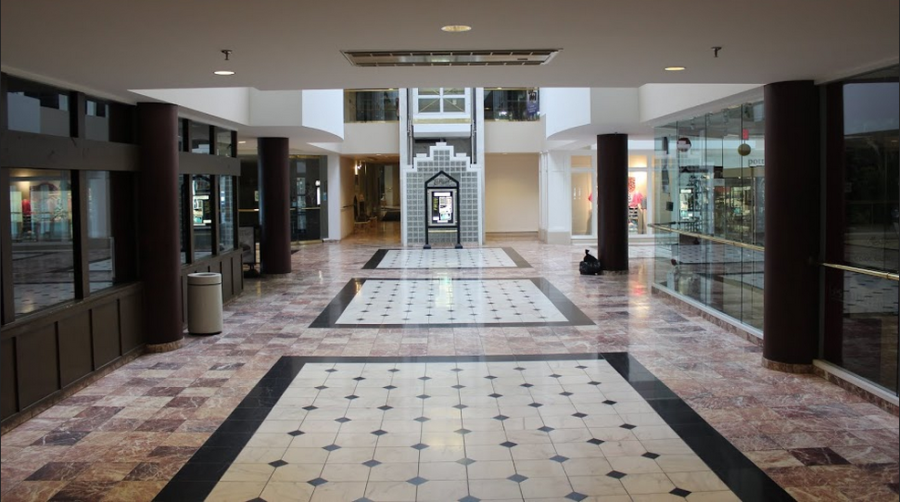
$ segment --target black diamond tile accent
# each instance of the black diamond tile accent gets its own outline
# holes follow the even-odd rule
[[[587,385],[600,385],[601,383],[602,382],[595,381],[591,381],[587,383],[589,384]]]
[[[382,464],[382,462],[373,459],[362,463],[364,466],[372,468]]]
[[[415,397],[422,399],[427,399],[431,397],[431,396],[426,394],[422,394]]]
[[[561,463],[565,462],[565,461],[569,460],[569,458],[564,456],[558,455],[556,455],[552,457],[548,460],[555,461]]]
[[[626,423],[626,424],[621,425],[620,427],[624,429],[631,430],[637,428],[637,426],[629,424]]]
[[[468,406],[463,404],[461,404],[453,406],[453,408],[460,410],[462,410],[468,408]]]
[[[307,411],[311,411],[319,409],[318,408],[318,407],[311,405],[307,406],[302,408],[302,409]]]
[[[514,370],[519,371],[523,371],[526,369],[521,367],[520,367],[517,367],[513,368]]]
[[[611,406],[616,404],[618,403],[616,401],[608,400],[602,402],[604,403],[602,404],[606,404]]]
[[[332,368],[325,370],[326,372],[331,373],[337,372],[339,370]]]
[[[360,376],[361,377],[357,377],[353,378],[353,380],[358,381],[362,381],[366,380],[365,378]]]
[[[555,429],[551,427],[547,426],[543,426],[537,429],[537,430],[548,433],[554,431]]]
[[[389,369],[388,372],[395,373],[400,371],[399,369],[393,368],[394,369]]]
[[[494,398],[496,399],[502,397],[502,395],[497,393],[493,393],[488,396],[489,397]]]
[[[515,474],[505,478],[507,479],[517,483],[520,483],[530,478],[527,477],[519,474]]]
[[[627,476],[627,474],[614,470],[607,473],[606,476],[617,479],[621,479]]]
[[[454,368],[452,369],[451,370],[451,371],[456,372],[461,372],[465,370],[458,368]]]
[[[324,479],[319,477],[308,481],[307,483],[312,485],[314,486],[318,486],[327,483],[327,480]]]
[[[466,386],[459,384],[452,386],[453,389],[459,390],[465,388]]]
[[[408,480],[407,481],[407,482],[416,486],[423,484],[428,481],[428,480],[419,476],[417,476]]]
[[[517,446],[517,443],[516,443],[508,441],[501,443],[500,446],[511,448]]]
[[[535,402],[531,403],[528,406],[535,408],[538,408],[543,406],[543,404]]]
[[[497,379],[498,377],[491,375],[489,375],[484,377],[485,379],[492,380]]]
[[[334,451],[340,449],[341,447],[335,444],[331,444],[322,448],[323,449],[330,452],[330,451]]]
[[[584,413],[578,412],[575,413],[571,415],[572,417],[581,418],[587,417],[588,415]]]
[[[566,499],[572,500],[576,502],[579,502],[585,500],[588,496],[577,492],[571,492],[570,494],[566,495]]]
[[[288,464],[288,462],[281,460],[275,460],[277,461],[270,462],[269,465],[278,468]]]
[[[419,377],[418,380],[425,381],[431,380],[433,378],[426,376],[421,376],[423,377]]]
[[[334,420],[339,423],[346,423],[351,421],[353,420],[346,417],[341,417]]]
[[[455,431],[454,432],[459,434],[464,435],[471,433],[473,431],[463,428],[462,428]]]
[[[352,400],[358,399],[359,397],[360,396],[350,394],[352,395],[345,396],[345,399]]]
[[[458,463],[462,465],[467,466],[477,462],[474,460],[466,457],[456,461]]]
[[[591,444],[598,445],[603,444],[605,441],[596,438],[592,438],[592,439],[586,441],[586,442]]]
[[[504,421],[508,419],[510,417],[501,414],[494,417],[493,418],[500,421]]]
[[[565,391],[559,394],[560,395],[566,397],[573,395],[573,393],[571,392]]]
[[[378,409],[383,411],[387,411],[393,409],[393,407],[388,405],[384,405],[377,408]]]
[[[478,498],[470,495],[468,495],[458,500],[460,501],[457,502],[481,502],[481,499]]]
[[[379,430],[373,431],[370,433],[377,436],[381,436],[386,434],[389,432],[380,429]]]
[[[426,417],[422,416],[419,417],[413,420],[422,423],[429,421],[430,419]]]
[[[288,435],[295,437],[305,434],[304,432],[299,430],[295,430],[288,433]]]
[[[420,451],[429,447],[430,446],[422,443],[419,443],[411,446],[413,449],[420,450]]]
[[[587,369],[588,367],[581,365],[574,367],[577,369]]]
[[[563,376],[555,373],[550,375],[549,376],[549,377],[554,378],[559,378]]]
[[[323,390],[328,389],[328,387],[323,385],[315,387],[316,390]]]
[[[646,452],[641,456],[650,459],[655,459],[660,457],[660,455],[655,453],[650,452]]]
[[[365,497],[354,500],[353,502],[375,502],[370,499]]]
[[[690,492],[690,491],[676,487],[676,488],[670,491],[669,493],[676,496],[685,498],[693,492]]]
[[[521,387],[528,388],[533,387],[533,384],[527,383],[525,383],[520,385]]]
[[[383,389],[390,390],[398,389],[397,388],[397,387],[393,385],[387,385],[389,386],[384,386]]]

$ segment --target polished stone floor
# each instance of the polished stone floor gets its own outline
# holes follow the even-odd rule
[[[663,467],[666,455],[700,455],[695,432],[701,429],[724,441],[706,454],[733,449],[740,456],[692,464],[700,473],[747,460],[796,500],[898,501],[898,418],[813,375],[793,375],[762,369],[760,348],[649,293],[653,262],[644,248],[636,251],[629,276],[580,277],[576,268],[586,246],[547,246],[526,238],[488,243],[490,247],[512,247],[532,268],[408,269],[364,269],[380,249],[399,247],[374,235],[338,243],[302,247],[293,257],[294,273],[284,277],[246,281],[245,294],[225,306],[225,330],[215,337],[187,337],[185,346],[174,353],[143,355],[2,437],[2,500],[151,500],[172,491],[166,486],[197,475],[199,485],[248,478],[262,489],[253,497],[220,488],[210,500],[249,500],[262,495],[282,469],[305,470],[290,449],[334,445],[314,477],[284,475],[305,487],[263,500],[302,500],[309,487],[317,489],[367,471],[367,482],[394,484],[353,487],[353,494],[325,497],[326,487],[315,500],[408,500],[412,489],[426,493],[446,476],[463,476],[459,466],[432,475],[433,467],[420,468],[423,454],[439,443],[424,439],[433,429],[449,447],[488,440],[478,427],[492,427],[500,440],[489,449],[509,455],[509,460],[480,460],[468,455],[447,461],[476,460],[466,470],[466,494],[446,491],[447,500],[502,500],[491,492],[471,491],[473,476],[501,476],[505,500],[728,500],[729,494],[700,494],[723,487],[707,476],[708,486],[688,485]],[[580,325],[425,326],[313,326],[351,281],[455,281],[533,280],[544,278],[591,321]],[[588,423],[592,412],[610,411],[626,421],[625,399],[599,388],[588,402],[580,401],[585,383],[565,384],[553,358],[616,353],[646,370],[629,379],[624,360],[608,359],[646,403],[633,402],[640,410],[666,403],[674,408],[673,420],[692,414],[703,420],[683,429],[669,426],[691,449],[667,453],[638,435],[644,423]],[[373,454],[401,433],[386,417],[394,410],[380,410],[382,423],[358,437],[348,437],[358,424],[378,419],[368,415],[332,415],[342,404],[348,413],[383,396],[387,407],[393,391],[402,400],[422,388],[424,408],[458,390],[460,427],[431,417],[416,429],[425,448],[402,444],[394,461]],[[561,377],[537,376],[539,383],[557,385],[574,395],[528,394],[541,407],[509,405],[530,408],[541,418],[541,408],[587,413],[576,432],[559,433],[553,420],[525,433],[525,419],[505,412],[503,399],[526,395],[504,380],[526,377],[504,363],[494,372],[492,355],[533,370],[515,358],[538,356]],[[578,462],[583,470],[545,469],[517,468],[516,450],[545,450],[531,444],[563,445],[588,433],[593,437],[557,455],[578,459],[564,452],[590,449],[599,461]],[[449,378],[428,374],[431,357],[447,358],[439,368],[474,366],[499,378],[494,399],[480,380],[470,390],[443,388]],[[303,372],[343,368],[356,368],[362,381],[335,377],[334,394],[327,394],[332,374],[310,388]],[[307,415],[272,416],[273,410],[297,405],[321,407],[321,424],[306,430]],[[388,366],[422,376],[373,388],[365,383]],[[465,410],[494,405],[511,420],[468,423]],[[629,440],[636,458],[617,466],[608,444]],[[383,465],[364,466],[366,460],[409,465],[389,468],[388,478],[402,477],[416,465],[416,475],[396,481],[370,477]],[[571,480],[581,477],[625,493],[606,499]],[[229,439],[245,438],[234,462],[221,462],[217,449],[237,451]],[[335,437],[330,444],[304,443],[317,426]],[[234,417],[258,424],[258,433],[231,432]],[[277,372],[296,358],[317,358],[290,375]],[[364,460],[341,450],[372,447],[373,457]],[[326,392],[324,406],[305,404],[311,391]],[[595,374],[602,384],[616,376],[599,362]],[[292,422],[292,437],[268,420]],[[471,469],[492,461],[504,463],[495,469]],[[352,447],[336,442],[345,431]],[[549,478],[560,481],[551,485],[533,481]],[[329,463],[352,466],[327,470]],[[581,412],[576,402],[591,406]]]

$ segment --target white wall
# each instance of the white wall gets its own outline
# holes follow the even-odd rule
[[[639,121],[639,94],[637,88],[591,88],[590,100],[592,134],[626,133],[634,129]]]
[[[592,116],[590,107],[591,93],[591,88],[541,88],[541,109],[546,118],[546,137],[549,138],[562,131],[590,124]]]
[[[526,122],[485,121],[485,154],[500,153],[539,153],[543,148],[544,138],[544,124],[539,121]]]
[[[568,152],[553,151],[543,154],[543,163],[541,168],[545,170],[546,182],[546,195],[547,199],[546,210],[546,228],[542,229],[541,236],[544,241],[551,244],[569,244],[571,240],[571,181],[569,164],[572,153]]]
[[[233,88],[204,88],[135,90],[134,92],[186,108],[241,124],[250,124],[251,93],[260,91],[244,87],[237,87]]]
[[[719,110],[727,106],[731,101],[744,102],[757,93],[761,94],[762,90],[760,84],[645,84],[638,89],[640,104],[640,122],[651,122],[664,121],[668,117],[676,115],[681,116],[689,116],[715,110]],[[704,107],[712,107],[712,109],[704,111]]]
[[[327,155],[327,200],[326,204],[328,213],[328,219],[327,240],[340,240],[343,236],[343,226],[341,209],[342,205],[342,192],[343,174],[341,168],[341,159],[339,155],[333,154]]]
[[[539,190],[539,156],[535,154],[493,155],[488,154],[485,161],[485,219],[487,232],[538,232],[540,219]]]
[[[379,154],[387,154],[396,155],[400,153],[400,129],[396,122],[387,122],[383,123],[351,123],[343,124],[344,130],[344,141],[341,147],[342,154],[349,155],[359,154],[364,155]]]
[[[327,89],[323,90],[302,90],[302,125],[309,128],[321,130],[343,138],[344,132],[343,89]]]
[[[290,126],[295,127],[303,125],[303,91],[262,91],[251,89],[250,125],[257,126]]]

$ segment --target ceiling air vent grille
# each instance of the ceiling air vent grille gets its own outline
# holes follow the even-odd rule
[[[560,49],[544,49],[540,50],[477,50],[435,51],[341,51],[352,65],[362,67],[416,67],[455,66],[536,66],[546,64],[558,53]]]

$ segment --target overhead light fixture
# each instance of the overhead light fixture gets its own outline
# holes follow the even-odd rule
[[[466,25],[446,25],[441,28],[442,31],[452,33],[459,33],[471,31],[473,27]]]
[[[456,66],[534,66],[546,64],[558,53],[560,49],[529,49],[527,50],[443,50],[424,51],[420,50],[408,51],[343,51],[344,55],[353,66],[365,67],[403,67]]]
[[[682,71],[686,70],[686,67],[682,66],[667,66],[669,67],[665,67],[665,71]]]
[[[246,144],[246,141],[244,140],[240,140],[242,141],[238,141],[238,144]]]
[[[230,76],[235,74],[235,72],[230,70],[218,70],[213,72],[215,75],[222,76]],[[229,61],[232,51],[226,49],[221,51],[225,57],[225,61]]]

